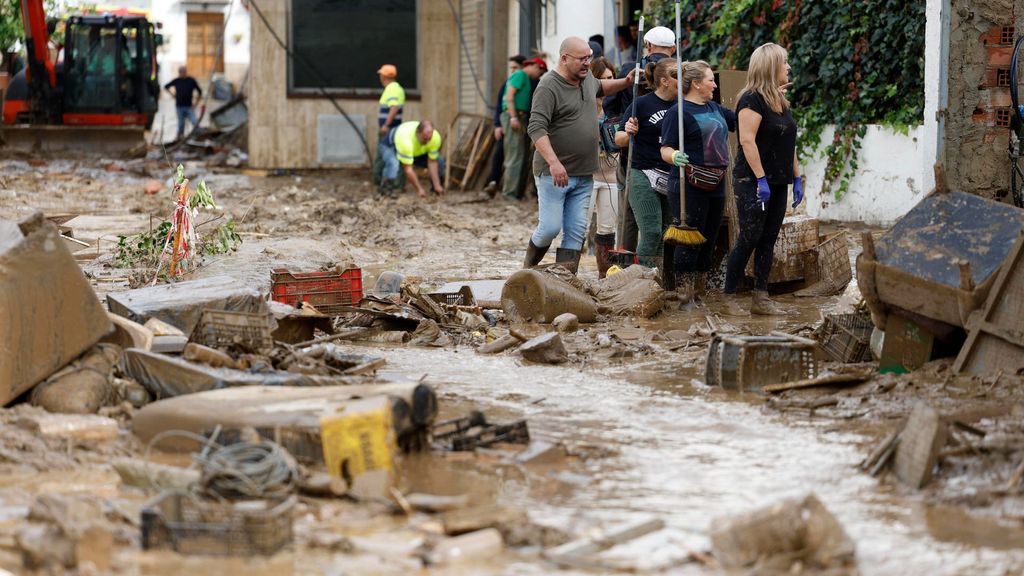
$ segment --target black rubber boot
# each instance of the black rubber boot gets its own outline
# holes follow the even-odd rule
[[[556,251],[556,264],[560,264],[567,269],[573,274],[577,274],[582,251],[577,250],[558,248]]]
[[[524,268],[531,268],[540,263],[550,246],[542,247],[537,247],[530,239],[524,262]]]
[[[607,234],[605,235],[595,235],[594,242],[596,249],[596,258],[599,275],[599,278],[605,278],[607,274],[607,270],[611,265],[609,258],[609,251],[615,248],[615,234]]]

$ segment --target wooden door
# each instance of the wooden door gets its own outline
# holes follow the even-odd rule
[[[224,14],[217,12],[187,12],[187,65],[189,74],[202,84],[206,85],[212,72],[223,72],[224,68],[223,49]]]

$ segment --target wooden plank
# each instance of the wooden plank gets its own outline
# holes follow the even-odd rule
[[[789,390],[802,389],[823,386],[844,385],[857,384],[865,381],[869,376],[865,374],[838,374],[836,375],[826,376],[817,378],[800,380],[792,382],[763,386],[762,390],[769,393],[777,393]]]

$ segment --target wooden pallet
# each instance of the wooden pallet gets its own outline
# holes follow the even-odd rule
[[[997,373],[1013,374],[1024,368],[1024,269],[1024,234],[1022,234],[1012,249],[1009,258],[1003,263],[994,285],[980,314],[973,314],[968,323],[968,337],[953,367],[955,372],[967,372],[978,375]]]
[[[481,167],[490,156],[494,140],[493,119],[482,115],[466,113],[458,113],[449,125],[445,143],[445,154],[446,168],[444,178],[445,188],[463,190],[472,185]],[[460,124],[464,129],[459,130]]]

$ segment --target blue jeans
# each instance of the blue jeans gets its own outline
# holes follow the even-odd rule
[[[587,227],[588,210],[593,183],[592,176],[569,176],[567,187],[562,188],[554,186],[551,175],[535,176],[538,197],[539,215],[539,222],[531,238],[534,245],[541,248],[548,247],[561,230],[563,235],[560,247],[564,249],[581,250]]]
[[[192,106],[176,106],[177,117],[178,121],[178,127],[177,138],[180,139],[184,134],[186,120],[190,121],[194,129],[196,127],[198,122]]]
[[[383,160],[383,171],[382,176],[384,180],[393,180],[397,178],[400,169],[400,165],[394,145],[387,142],[388,138],[382,138],[378,144],[378,157]]]

